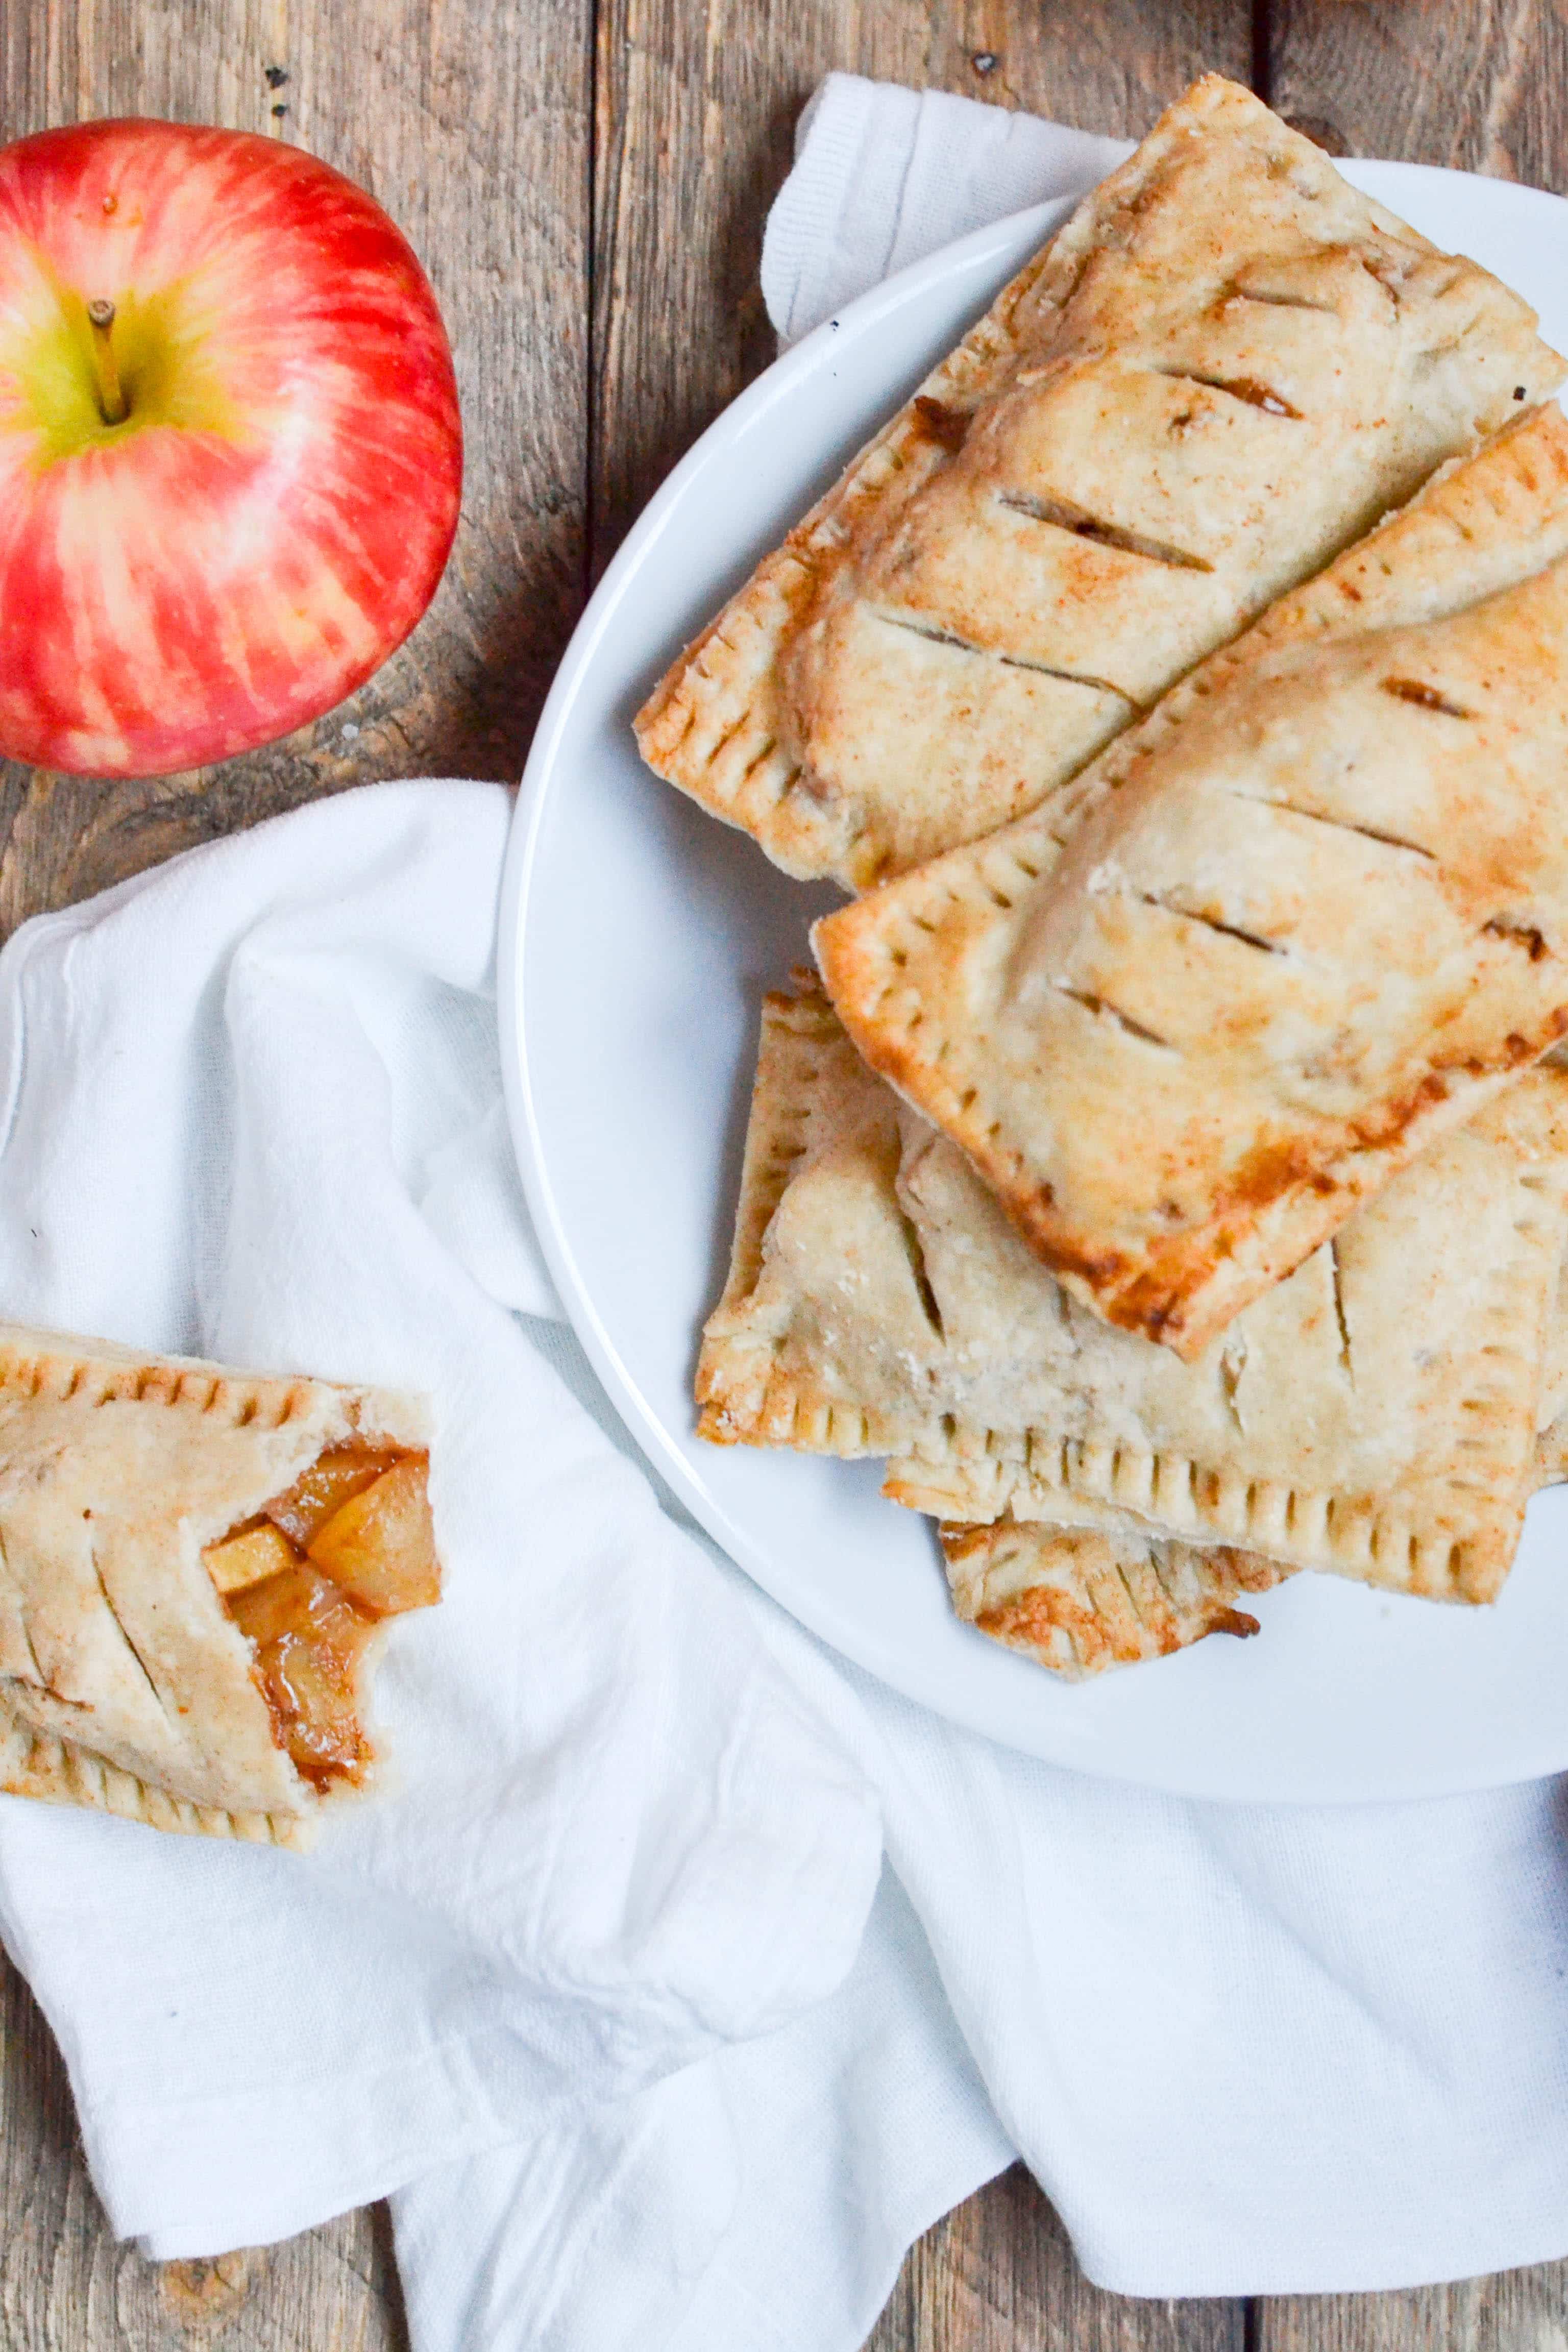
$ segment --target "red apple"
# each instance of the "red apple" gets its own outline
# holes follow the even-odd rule
[[[46,131],[0,151],[0,754],[59,770],[108,775],[160,773],[219,760],[308,723],[357,688],[408,634],[434,594],[457,527],[462,439],[450,352],[430,286],[402,234],[367,194],[309,154],[258,136],[140,120]]]

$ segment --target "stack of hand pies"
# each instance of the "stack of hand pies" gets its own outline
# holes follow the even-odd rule
[[[1341,178],[1327,157],[1239,87],[1201,81],[1079,209],[669,672],[637,722],[647,761],[799,877],[833,877],[858,897],[815,929],[816,968],[767,1000],[731,1272],[700,1358],[700,1428],[713,1441],[888,1457],[888,1496],[936,1517],[959,1613],[1062,1675],[1083,1675],[1256,1625],[1246,1599],[1303,1569],[1438,1600],[1488,1602],[1509,1573],[1529,1495],[1568,1464],[1568,1074],[1551,1051],[1568,1027],[1568,421],[1549,399],[1565,373],[1526,306],[1474,263],[1442,253]]]

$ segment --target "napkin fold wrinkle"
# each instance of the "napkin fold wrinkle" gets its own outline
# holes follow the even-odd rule
[[[1131,142],[1103,137],[936,90],[919,91],[837,71],[826,77],[803,110],[796,131],[796,161],[766,220],[761,266],[762,290],[782,347],[786,348],[868,289],[963,235],[1048,199],[1083,194],[1133,151]]]
[[[886,1872],[862,1948],[848,1977],[817,2009],[771,2036],[734,2042],[629,2101],[527,2145],[426,2176],[393,2200],[397,2247],[412,2335],[421,2352],[526,2346],[532,2352],[658,2345],[663,2352],[798,2352],[803,2346],[858,2346],[888,2297],[908,2242],[1013,2155],[945,2003],[924,1935],[895,1876]]]
[[[403,1785],[300,1857],[160,1838],[129,1825],[0,1800],[0,1928],[62,2042],[94,2176],[116,2225],[161,2254],[269,2240],[389,2189],[414,2352],[856,2352],[913,2236],[1020,2152],[1054,2200],[1091,2277],[1136,2295],[1356,2291],[1501,2269],[1568,2251],[1568,1801],[1556,1780],[1427,1804],[1312,1811],[1192,1803],[1052,1769],[943,1724],[823,1649],[663,1505],[559,1312],[510,1162],[497,1068],[490,948],[509,797],[495,788],[437,783],[380,787],[313,806],[22,929],[0,959],[0,1292],[7,1311],[151,1344],[432,1385],[441,1403],[434,1499],[452,1574],[442,1609],[394,1627],[380,1688]],[[810,108],[763,250],[763,290],[784,341],[933,246],[1022,205],[1087,186],[1127,148],[979,104],[831,76]]]

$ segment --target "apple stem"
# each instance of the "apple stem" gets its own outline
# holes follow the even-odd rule
[[[91,352],[100,408],[105,422],[111,425],[123,421],[128,413],[128,404],[121,385],[112,343],[112,330],[116,314],[114,303],[99,298],[87,304],[87,314],[92,331]]]

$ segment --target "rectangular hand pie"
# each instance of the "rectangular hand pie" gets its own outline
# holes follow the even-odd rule
[[[1290,1568],[1223,1547],[1205,1550],[1129,1528],[1097,1532],[1006,1521],[989,1526],[942,1525],[939,1534],[957,1616],[1000,1643],[1029,1656],[1067,1681],[1083,1680],[1110,1669],[1173,1654],[1218,1632],[1245,1637],[1259,1631],[1258,1621],[1238,1604],[1292,1575]]]
[[[1568,1223],[1568,1075],[1544,1066],[1426,1151],[1193,1364],[1089,1313],[1037,1262],[965,1159],[864,1068],[819,994],[768,1000],[731,1277],[706,1332],[698,1374],[702,1431],[709,1438],[842,1454],[893,1454],[887,1490],[897,1499],[964,1525],[1013,1518],[1107,1527],[1125,1517],[1199,1546],[1221,1544],[1431,1597],[1478,1601],[1494,1598],[1510,1565],[1531,1473],[1545,1339]]]
[[[656,772],[752,835],[785,871],[860,888],[1009,821],[1041,801],[1196,662],[1416,489],[1433,468],[1557,385],[1564,364],[1537,339],[1531,310],[1473,262],[1443,254],[1338,175],[1328,157],[1240,87],[1209,76],[1168,110],[1132,157],[1093,193],[668,673],[637,720],[642,754]]]
[[[375,1756],[363,1717],[368,1654],[383,1620],[437,1600],[440,1583],[426,1494],[428,1427],[422,1401],[391,1392],[247,1372],[6,1325],[0,1326],[0,1790],[102,1809],[167,1829],[300,1843],[324,1803],[364,1785]]]
[[[968,1152],[1041,1258],[1100,1315],[1194,1358],[1247,1302],[1291,1270],[1419,1149],[1463,1121],[1568,1026],[1568,423],[1554,407],[1521,420],[1201,667],[1044,810],[826,919],[814,937],[828,991],[862,1053]]]

